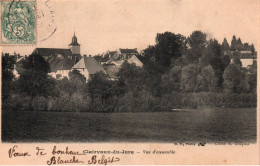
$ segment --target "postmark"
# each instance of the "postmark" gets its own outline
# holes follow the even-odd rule
[[[14,1],[2,1],[1,4],[1,44],[13,45],[36,44],[36,38],[37,40],[36,33],[36,1],[29,1],[31,0],[25,1],[18,1],[12,0]]]
[[[36,16],[37,22],[37,34],[38,40],[37,40],[39,43],[44,41],[48,39],[57,31],[57,27],[55,23],[55,13],[56,15],[55,8],[55,1],[53,0],[46,0],[42,1],[38,1],[37,4],[37,18]]]

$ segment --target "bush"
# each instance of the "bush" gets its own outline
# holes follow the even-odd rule
[[[119,99],[116,111],[121,112],[148,112],[155,111],[156,107],[156,98],[153,96],[147,91],[141,91],[136,94],[135,94],[132,92],[127,93],[122,97]]]
[[[222,93],[206,92],[202,92],[200,93],[175,93],[167,95],[162,96],[161,101],[161,109],[163,110],[167,109],[168,110],[174,108],[186,108],[207,107],[225,107],[230,108],[239,107],[243,108],[250,107],[256,107],[257,99],[257,97],[255,93],[242,94],[232,93]]]
[[[36,111],[46,111],[47,109],[48,99],[44,97],[40,96],[37,96],[33,98],[31,105],[33,110]]]
[[[50,111],[55,111],[72,112],[79,112],[88,111],[89,109],[89,98],[84,98],[81,94],[77,93],[74,93],[71,95],[65,92],[61,92],[61,93],[60,97],[50,97],[49,96],[48,101],[46,104],[46,109]]]
[[[4,101],[2,105],[3,109],[9,110],[13,110],[17,111],[22,110],[31,110],[31,97],[22,95],[20,94],[13,94],[11,95]]]

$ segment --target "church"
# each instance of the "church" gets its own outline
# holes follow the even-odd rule
[[[105,72],[104,68],[92,57],[88,57],[88,66],[83,67],[81,58],[82,59],[86,59],[86,57],[82,58],[80,51],[80,45],[77,40],[75,33],[73,35],[71,44],[68,45],[68,49],[54,48],[35,48],[35,50],[31,53],[33,54],[37,54],[42,56],[49,64],[50,68],[50,72],[49,74],[53,77],[57,79],[60,79],[65,77],[69,78],[69,73],[72,69],[76,69],[80,71],[85,76],[87,81],[89,77],[90,78],[89,74],[93,74],[97,72],[101,71]]]

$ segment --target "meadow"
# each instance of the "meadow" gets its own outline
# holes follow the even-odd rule
[[[176,110],[168,112],[138,112],[132,113],[128,112],[120,113],[101,113],[79,112],[54,112],[32,111],[12,111],[2,110],[2,141],[5,142],[183,142],[204,142],[208,143],[227,142],[256,142],[256,108],[208,108],[206,109],[190,109]]]

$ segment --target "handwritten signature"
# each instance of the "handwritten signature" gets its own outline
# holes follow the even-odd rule
[[[112,163],[120,161],[120,159],[116,157],[113,157],[109,158],[111,157],[106,158],[105,155],[102,155],[102,156],[99,160],[95,154],[94,156],[92,156],[91,160],[88,161],[88,164],[92,164],[107,165],[108,163]]]
[[[95,154],[94,157],[93,155],[89,161],[88,159],[88,163],[89,165],[93,165],[97,164],[100,165],[104,165],[106,166],[107,164],[116,162],[120,161],[120,159],[116,157],[112,156],[114,157],[107,157],[106,159],[105,155],[102,155],[101,158],[98,158]],[[74,156],[70,159],[63,159],[60,157],[52,156],[50,160],[47,161],[47,165],[65,164],[76,164],[83,163],[85,162],[81,161]]]

